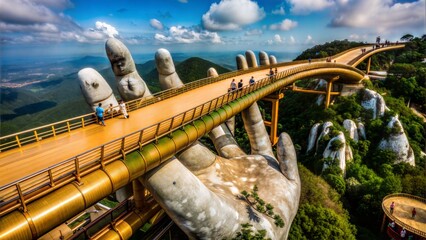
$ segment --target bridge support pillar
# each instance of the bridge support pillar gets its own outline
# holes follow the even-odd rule
[[[326,98],[325,104],[325,108],[328,108],[330,104],[331,94],[333,83],[335,81],[339,79],[341,77],[337,76],[327,81]]]
[[[268,121],[264,120],[265,126],[270,127],[270,140],[272,145],[275,145],[278,141],[277,131],[278,125],[278,120],[279,104],[279,100],[283,98],[285,94],[281,93],[276,93],[267,96],[261,100],[267,101],[272,103],[271,112],[271,121]]]
[[[367,61],[366,75],[367,74],[369,74],[371,66],[371,57],[369,57]]]
[[[147,194],[147,190],[146,189],[139,180],[140,179],[136,179],[132,181],[133,189],[133,193],[135,205],[137,209],[141,209],[144,208],[147,204],[146,198]]]

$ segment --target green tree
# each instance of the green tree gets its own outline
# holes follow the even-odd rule
[[[349,223],[346,219],[340,216],[333,211],[329,209],[319,206],[308,204],[304,204],[300,206],[299,211],[293,222],[288,239],[292,240],[307,239],[311,240],[322,239],[355,239],[356,231],[355,227]]]

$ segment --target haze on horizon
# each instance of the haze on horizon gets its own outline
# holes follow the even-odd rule
[[[299,52],[314,45],[337,39],[346,39],[356,41],[373,42],[379,34],[383,40],[397,41],[402,35],[409,33],[418,36],[425,34],[425,0],[241,0],[207,0],[203,1],[189,0],[171,0],[157,1],[47,0],[0,0],[0,48],[1,56],[0,63],[12,58],[41,58],[55,56],[71,56],[104,55],[104,43],[107,38],[112,37],[118,38],[126,44],[133,54],[153,53],[159,48],[168,48],[172,53],[181,52],[189,53],[202,52],[235,51],[248,49],[284,52]]]

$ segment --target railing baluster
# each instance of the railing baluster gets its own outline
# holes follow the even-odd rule
[[[71,132],[70,125],[69,121],[67,121],[67,124],[68,132]]]
[[[19,137],[18,135],[15,136],[16,140],[16,141],[20,149],[22,147],[20,142]]]
[[[85,117],[81,118],[82,128],[86,127],[85,126],[85,122],[84,118]]]
[[[123,160],[125,160],[125,155],[126,157],[125,150],[125,137],[123,137],[121,143],[121,147],[120,151],[122,155]]]
[[[81,184],[81,179],[80,175],[79,162],[78,157],[75,157],[74,161],[75,169],[75,178],[78,184]]]
[[[48,173],[50,182],[50,186],[52,187],[56,186],[55,185],[53,177],[52,170],[50,169],[49,168]]]
[[[139,144],[142,145],[143,134],[144,130],[141,130],[139,136]]]
[[[52,125],[51,128],[52,128],[52,132],[54,137],[56,136],[56,133],[54,125]]]
[[[37,142],[39,141],[38,135],[36,130],[34,130],[34,135]]]
[[[25,201],[24,196],[23,194],[19,183],[17,183],[16,186],[18,193],[22,208],[23,213],[24,212],[27,212],[27,207]]]
[[[101,151],[100,155],[100,159],[101,169],[104,169],[105,167],[104,161],[105,149],[105,145],[102,145],[100,151]]]

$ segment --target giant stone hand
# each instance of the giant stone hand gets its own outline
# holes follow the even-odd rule
[[[179,227],[191,238],[208,239],[229,239],[236,236],[244,223],[251,223],[253,230],[266,230],[266,237],[273,239],[285,239],[298,208],[300,192],[300,181],[297,166],[295,151],[290,137],[286,133],[281,134],[277,147],[277,157],[275,157],[259,110],[256,103],[242,113],[245,128],[248,134],[251,146],[251,155],[244,153],[236,143],[228,128],[222,125],[212,130],[209,135],[213,142],[218,156],[198,142],[181,152],[174,158],[167,161],[152,171],[144,175],[140,180]],[[157,68],[162,89],[178,87],[183,85],[176,72],[168,50],[160,49],[156,55]],[[246,201],[241,194],[243,190],[250,192],[255,185],[258,189],[257,193],[262,200],[274,207],[274,214],[279,215],[284,221],[284,227],[275,226],[275,221],[272,217],[258,211],[249,201],[254,202],[250,197]],[[91,70],[81,70],[78,77],[84,82],[94,76],[97,81],[102,77]],[[84,94],[88,100],[87,95],[92,96],[98,94],[89,87]],[[216,76],[217,72],[213,68],[208,71],[209,76]],[[113,68],[120,68],[121,64],[111,61]],[[243,56],[239,59],[246,65],[246,61]],[[109,91],[106,87],[104,95],[108,95]],[[256,60],[250,59],[251,63]]]
[[[142,181],[162,207],[174,221],[189,237],[197,239],[229,239],[235,237],[245,223],[251,223],[253,230],[266,230],[266,237],[273,239],[285,239],[298,208],[300,193],[300,181],[297,166],[295,150],[290,137],[284,133],[280,136],[277,148],[277,157],[275,157],[257,104],[255,102],[252,106],[242,112],[243,120],[251,145],[251,155],[246,154],[239,147],[226,126],[222,125],[212,130],[209,135],[214,144],[218,155],[213,152],[198,142],[144,176]],[[284,227],[277,226],[274,219],[270,216],[257,210],[253,203],[253,199],[249,197],[248,200],[242,196],[241,191],[250,192],[256,185],[257,193],[262,200],[272,205],[274,213],[282,218],[284,222]],[[218,73],[211,68],[207,73],[214,76]],[[249,55],[251,63],[256,61],[254,55]],[[237,60],[245,61],[244,57],[238,57]]]

